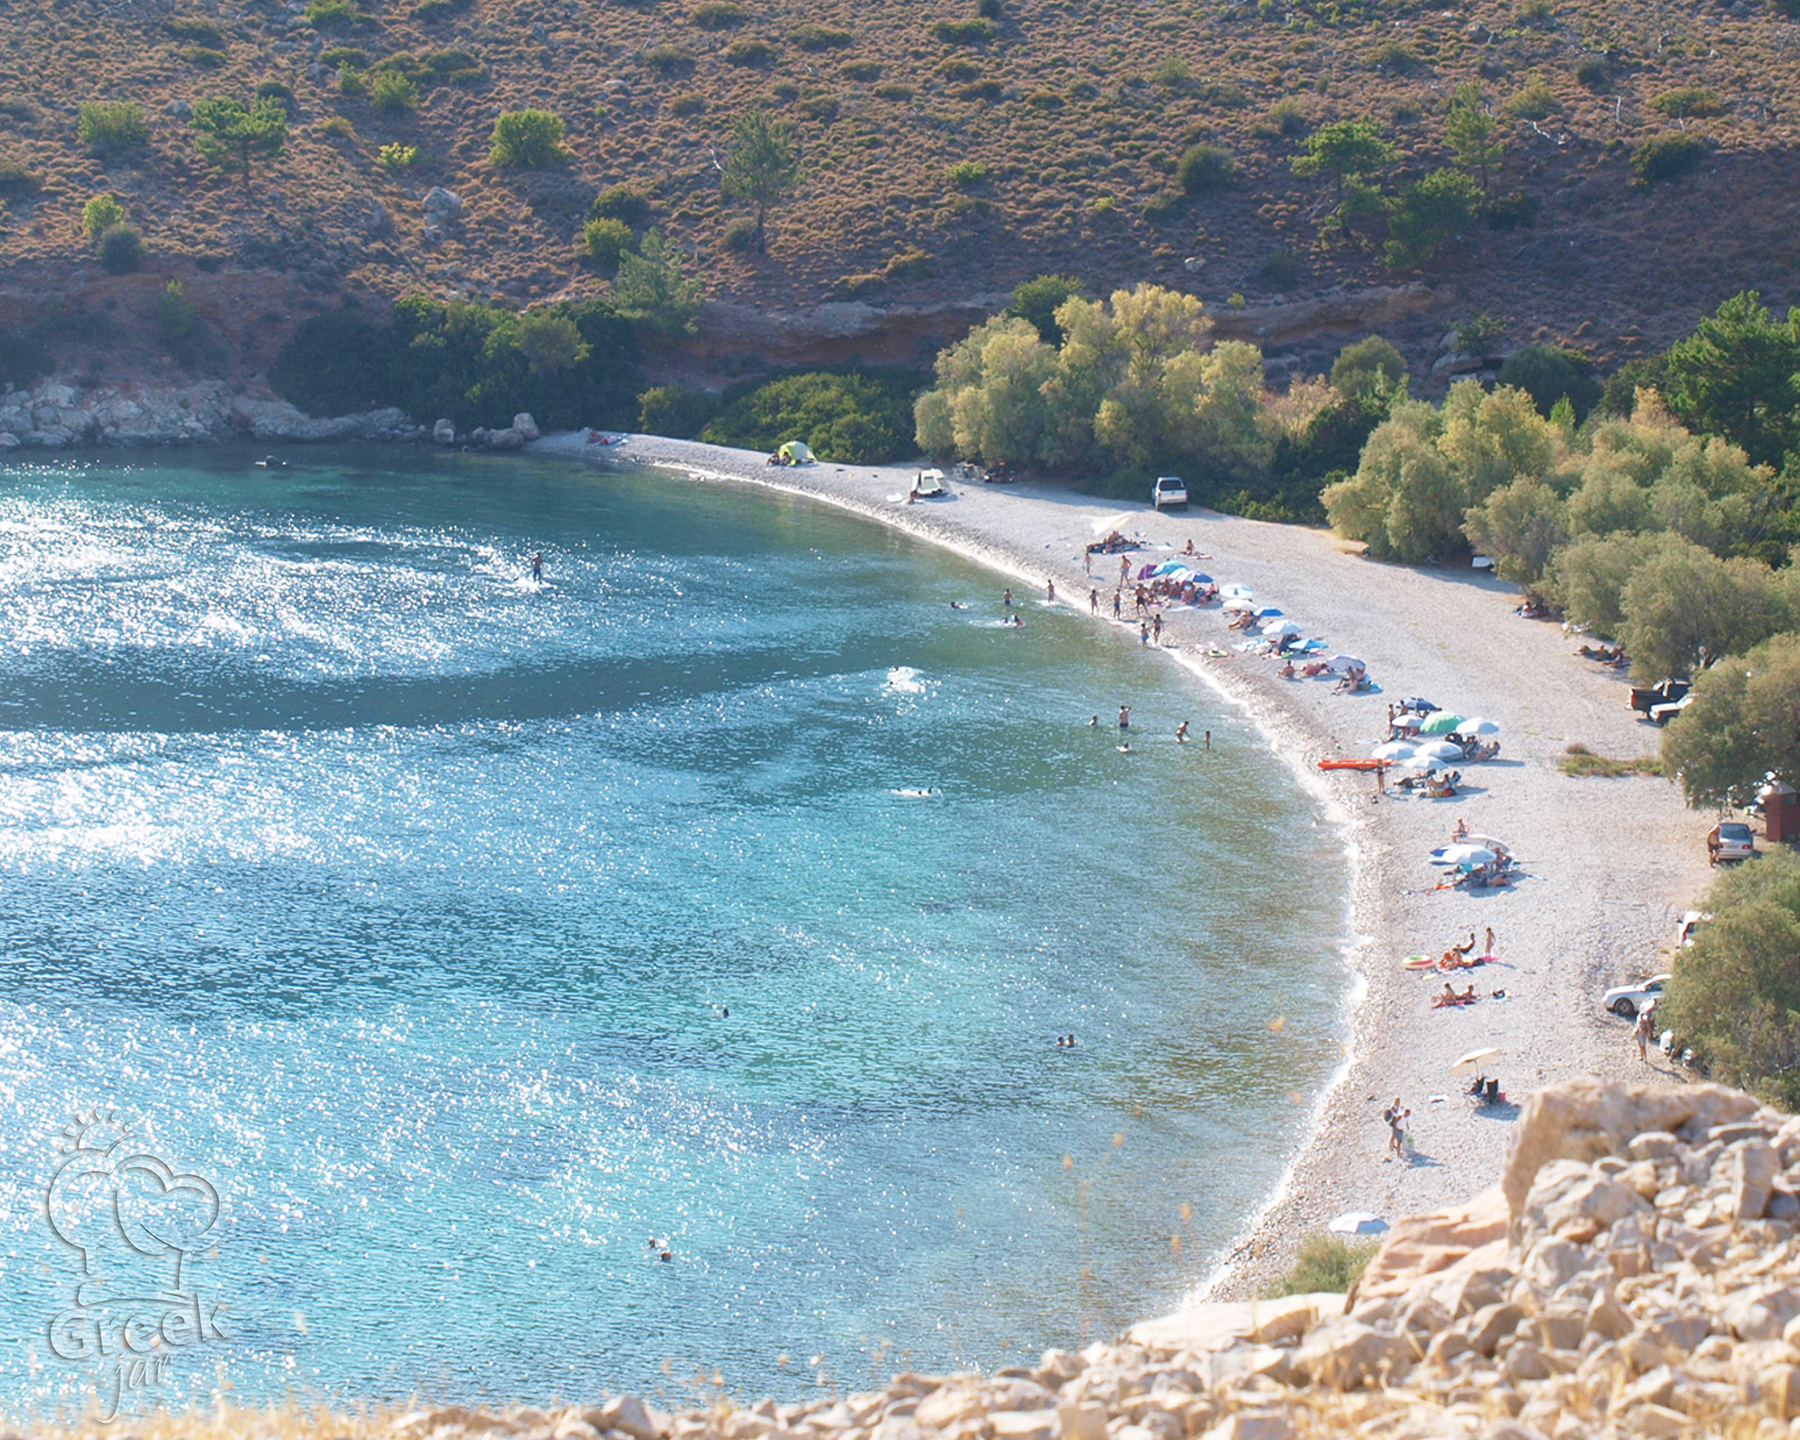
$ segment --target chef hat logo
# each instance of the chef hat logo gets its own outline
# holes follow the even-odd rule
[[[163,1159],[140,1148],[109,1113],[95,1112],[78,1118],[65,1132],[65,1158],[57,1168],[45,1199],[50,1226],[60,1239],[81,1253],[83,1278],[76,1293],[79,1304],[99,1303],[112,1298],[181,1291],[183,1265],[218,1219],[220,1203],[216,1189],[201,1176],[177,1172]]]

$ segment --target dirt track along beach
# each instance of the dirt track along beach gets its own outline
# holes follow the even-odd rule
[[[1347,1065],[1310,1114],[1297,1112],[1291,1133],[1268,1138],[1295,1156],[1286,1180],[1211,1278],[1212,1298],[1242,1297],[1289,1264],[1293,1242],[1347,1210],[1393,1218],[1459,1202],[1498,1179],[1516,1107],[1475,1108],[1463,1095],[1470,1077],[1451,1073],[1457,1056],[1492,1046],[1502,1053],[1482,1066],[1512,1097],[1572,1077],[1681,1079],[1653,1050],[1650,1067],[1638,1061],[1630,1024],[1599,1010],[1603,988],[1666,968],[1678,917],[1706,888],[1705,818],[1686,810],[1674,785],[1660,778],[1570,779],[1554,763],[1572,741],[1617,758],[1654,753],[1660,733],[1627,707],[1624,675],[1580,658],[1557,622],[1519,618],[1515,588],[1470,569],[1413,569],[1366,560],[1323,530],[1267,524],[1200,510],[1170,513],[1049,485],[953,483],[948,498],[905,504],[915,467],[767,466],[759,453],[635,435],[602,446],[577,433],[545,437],[528,453],[766,485],[859,512],[990,565],[1038,596],[1052,580],[1063,603],[1086,615],[1088,589],[1101,589],[1098,623],[1133,645],[1141,640],[1127,597],[1126,624],[1111,620],[1112,568],[1084,572],[1085,545],[1115,529],[1140,544],[1131,565],[1171,558],[1192,540],[1200,568],[1220,582],[1244,584],[1314,636],[1365,661],[1377,692],[1334,693],[1332,678],[1282,680],[1274,660],[1235,651],[1218,605],[1164,614],[1161,648],[1244,710],[1344,833],[1352,855],[1354,1011],[1347,1023]],[[1449,800],[1382,797],[1366,772],[1320,773],[1315,762],[1329,756],[1364,757],[1386,737],[1387,706],[1411,695],[1500,724],[1498,759],[1463,766],[1464,788]],[[1504,839],[1525,875],[1508,888],[1436,890],[1429,851],[1448,842],[1459,819],[1475,834]],[[1445,976],[1402,967],[1408,954],[1435,955],[1492,927],[1498,962],[1454,974],[1483,998],[1465,1008],[1432,1008]],[[1411,1147],[1392,1159],[1382,1114],[1397,1096],[1411,1111]]]

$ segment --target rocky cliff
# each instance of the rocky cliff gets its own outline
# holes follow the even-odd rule
[[[1052,1349],[1035,1365],[989,1376],[900,1374],[884,1389],[783,1407],[770,1401],[666,1416],[627,1396],[600,1406],[490,1414],[457,1408],[417,1411],[372,1426],[394,1440],[452,1440],[493,1431],[553,1440],[1205,1440],[1282,1440],[1353,1433],[1396,1438],[1480,1435],[1498,1440],[1594,1435],[1785,1434],[1800,1430],[1800,1123],[1720,1085],[1659,1088],[1579,1083],[1539,1092],[1525,1104],[1501,1185],[1454,1210],[1398,1223],[1352,1294],[1198,1306],[1076,1353]]]

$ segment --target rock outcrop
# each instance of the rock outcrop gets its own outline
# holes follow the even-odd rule
[[[458,1409],[412,1412],[389,1425],[392,1440],[453,1440],[497,1430],[534,1440],[1204,1440],[1283,1440],[1356,1434],[1408,1440],[1480,1435],[1485,1440],[1568,1440],[1576,1436],[1787,1435],[1800,1429],[1800,1122],[1719,1085],[1658,1088],[1577,1083],[1538,1093],[1523,1108],[1503,1184],[1455,1209],[1398,1223],[1353,1293],[1201,1306],[1135,1327],[1117,1343],[1046,1352],[1037,1363],[990,1376],[899,1374],[883,1389],[789,1405],[716,1403],[712,1409],[665,1416],[627,1395],[598,1408],[513,1411],[503,1417]]]
[[[346,416],[313,418],[286,401],[239,394],[220,381],[203,381],[179,387],[133,386],[79,388],[49,379],[27,390],[9,390],[0,396],[0,449],[27,448],[58,449],[80,446],[154,447],[249,439],[264,441],[415,441],[428,433],[403,412],[392,407]]]

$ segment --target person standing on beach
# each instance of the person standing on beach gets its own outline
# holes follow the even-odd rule
[[[1648,1064],[1648,1046],[1654,1035],[1654,1004],[1640,1011],[1634,1031],[1634,1035],[1641,1061]]]
[[[1120,575],[1121,585],[1129,576],[1130,562],[1127,556],[1121,554],[1120,561]]]
[[[1492,958],[1495,954],[1495,934],[1491,926],[1487,926],[1485,932],[1485,937],[1483,955]]]
[[[1122,590],[1116,588],[1112,603],[1113,618],[1117,621],[1121,619]]]
[[[1097,616],[1099,612],[1099,605],[1097,588],[1090,588],[1090,610],[1092,614]]]
[[[1092,552],[1090,548],[1089,550],[1084,551],[1084,574],[1090,578],[1092,574]]]
[[[1402,1109],[1400,1097],[1396,1097],[1393,1106],[1385,1116],[1390,1128],[1390,1137],[1389,1148],[1394,1157],[1402,1157],[1406,1137],[1405,1122],[1410,1116],[1410,1108]]]
[[[1047,581],[1047,602],[1054,603],[1056,596],[1054,582],[1052,578]]]
[[[1152,617],[1152,638],[1153,642],[1160,645],[1163,624],[1160,611]]]

